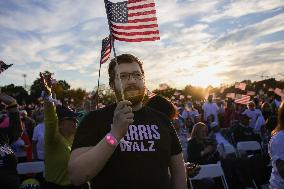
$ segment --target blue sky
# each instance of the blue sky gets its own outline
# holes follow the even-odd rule
[[[181,88],[188,84],[199,86],[205,86],[210,85],[217,86],[221,83],[230,83],[246,79],[259,80],[262,73],[277,79],[284,79],[278,73],[284,73],[284,0],[156,0],[157,15],[160,32],[161,40],[154,42],[135,43],[115,42],[115,46],[118,54],[125,53],[133,53],[144,61],[147,85],[151,89],[157,88],[160,83],[166,83],[177,88]],[[31,85],[40,71],[48,70],[54,73],[56,79],[64,79],[74,88],[80,87],[90,91],[96,86],[98,75],[101,41],[109,33],[103,0],[0,0],[0,59],[15,65],[0,75],[0,86],[12,83],[19,85],[24,85],[22,74],[27,74],[27,84]],[[107,67],[109,66],[105,63],[102,67],[102,74],[101,83],[108,84]],[[119,0],[111,0],[115,2]]]

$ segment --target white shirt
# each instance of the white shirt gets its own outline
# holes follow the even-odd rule
[[[213,121],[218,123],[218,114],[219,108],[216,103],[213,103],[205,102],[202,107],[202,108],[204,112],[204,120],[206,121],[208,117],[212,114],[214,115],[214,119],[216,119]]]
[[[271,138],[269,145],[269,153],[271,157],[272,163],[272,170],[270,180],[270,184],[272,188],[284,188],[284,180],[279,174],[277,170],[276,164],[276,160],[284,160],[284,149],[283,145],[284,141],[284,130],[281,130],[275,135]]]
[[[39,159],[43,160],[44,158],[44,132],[45,128],[44,123],[39,123],[34,129],[33,136],[32,140],[37,142],[36,148],[37,150],[38,159]]]
[[[251,109],[247,109],[242,113],[245,114],[249,117],[251,118],[249,126],[250,127],[254,129],[255,128],[256,122],[258,116],[262,116],[262,114],[260,110],[259,109],[249,110]]]

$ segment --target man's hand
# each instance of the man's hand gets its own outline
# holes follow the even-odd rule
[[[133,123],[134,121],[134,114],[133,114],[130,101],[124,100],[126,101],[122,101],[118,102],[117,106],[114,112],[113,123],[112,127],[111,132],[116,138],[118,140],[119,140],[124,137],[125,134],[127,133],[129,125]]]
[[[194,177],[200,173],[198,172],[202,169],[201,168],[200,166],[193,163],[190,163],[189,162],[185,163],[185,164],[187,176],[192,178],[193,177]]]
[[[47,75],[48,76],[42,75],[44,74],[40,72],[40,75],[42,87],[44,91],[45,91],[48,96],[50,96],[52,91],[52,81],[51,74]]]

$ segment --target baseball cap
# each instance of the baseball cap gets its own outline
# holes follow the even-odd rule
[[[56,112],[59,120],[68,119],[77,119],[78,114],[71,109],[65,106],[58,105],[56,108]]]

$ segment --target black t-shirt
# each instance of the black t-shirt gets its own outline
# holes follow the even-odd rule
[[[127,133],[124,138],[125,142],[124,143],[120,142],[113,154],[99,174],[92,180],[93,184],[96,189],[134,189],[145,188],[149,189],[153,188],[158,189],[166,189],[170,188],[168,169],[171,156],[182,152],[181,146],[179,140],[175,131],[169,120],[165,115],[148,107],[144,107],[134,113],[134,123],[130,125]],[[87,114],[82,121],[77,130],[72,148],[75,149],[80,147],[95,146],[99,141],[103,139],[108,132],[110,132],[112,123],[114,110],[117,105],[112,105],[110,106]]]

